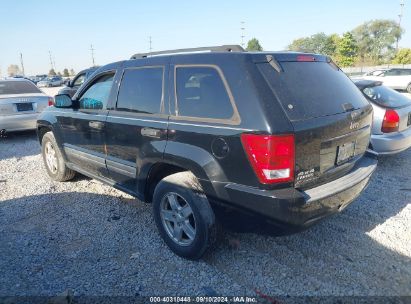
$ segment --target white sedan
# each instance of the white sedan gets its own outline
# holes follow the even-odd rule
[[[378,81],[382,82],[382,84],[396,90],[407,90],[411,94],[411,69],[391,68],[393,69],[380,69],[367,73],[363,77],[363,79]]]

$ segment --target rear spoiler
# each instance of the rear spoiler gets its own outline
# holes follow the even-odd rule
[[[281,62],[324,62],[328,63],[333,66],[336,70],[341,70],[332,60],[329,56],[321,55],[317,54],[301,53],[295,53],[289,52],[291,53],[275,53],[269,54],[265,53],[259,54],[253,54],[253,63],[268,63],[279,73],[284,72],[281,66]]]

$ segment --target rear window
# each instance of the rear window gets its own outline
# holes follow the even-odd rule
[[[372,87],[368,87],[363,90],[364,94],[373,102],[383,107],[394,108],[407,106],[411,105],[411,99],[410,99],[394,90],[388,87],[384,86],[376,86]]]
[[[342,113],[349,109],[357,109],[368,105],[368,102],[355,85],[343,72],[335,69],[332,65],[325,62],[280,62],[283,70],[280,74],[267,63],[259,65],[261,70],[275,93],[290,120],[294,121]]]
[[[41,93],[41,92],[35,85],[28,81],[0,81],[0,95],[15,94],[20,94],[37,93]]]

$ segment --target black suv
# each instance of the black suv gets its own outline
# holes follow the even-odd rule
[[[177,255],[193,259],[199,259],[216,238],[216,209],[232,207],[258,214],[278,225],[291,228],[305,228],[320,219],[342,210],[357,197],[366,186],[378,162],[365,154],[369,142],[373,108],[349,79],[328,57],[314,54],[261,52],[255,53],[245,52],[237,46],[210,47],[211,52],[198,52],[206,49],[182,50],[135,55],[129,60],[109,64],[100,68],[82,85],[72,99],[67,95],[56,95],[54,106],[44,111],[38,120],[38,134],[47,171],[51,178],[57,181],[69,180],[78,172],[107,183],[144,201],[153,203],[153,213],[158,230],[166,243]]]
[[[74,95],[78,89],[99,67],[95,66],[81,71],[75,76],[73,80],[69,81],[67,85],[58,92],[58,94],[66,94],[73,98]]]

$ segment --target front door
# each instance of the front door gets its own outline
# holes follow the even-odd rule
[[[105,138],[104,134],[107,115],[107,105],[113,85],[114,71],[108,71],[97,75],[94,79],[74,100],[75,108],[63,115],[59,115],[58,118],[64,142],[64,150],[69,162],[75,166],[75,169],[97,177],[107,177],[107,171],[105,163]]]

